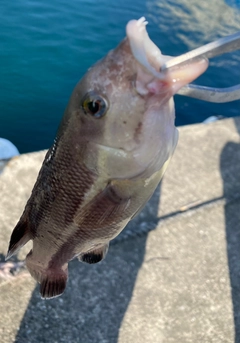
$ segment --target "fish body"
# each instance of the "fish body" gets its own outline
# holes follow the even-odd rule
[[[43,298],[50,298],[62,294],[66,286],[68,275],[68,262],[77,256],[81,262],[94,263],[101,261],[107,253],[109,242],[121,232],[127,224],[143,207],[150,198],[159,183],[172,156],[178,140],[178,132],[174,125],[175,115],[173,96],[179,88],[193,80],[207,68],[207,62],[203,60],[177,70],[163,74],[159,72],[161,66],[169,57],[163,56],[160,51],[148,37],[145,19],[127,23],[127,36],[116,49],[112,50],[100,61],[90,68],[74,89],[53,145],[47,153],[35,185],[24,211],[11,236],[7,258],[11,257],[29,240],[33,240],[33,247],[26,258],[26,264],[30,273],[40,284],[40,293]]]

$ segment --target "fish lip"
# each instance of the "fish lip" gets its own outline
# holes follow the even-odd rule
[[[126,27],[126,32],[129,42],[132,53],[137,62],[149,72],[153,76],[164,81],[165,75],[159,71],[161,66],[166,62],[166,59],[170,59],[170,57],[163,56],[160,50],[153,42],[150,38],[146,30],[146,25],[149,23],[145,19],[145,17],[143,17],[138,20],[133,20],[129,21]]]
[[[132,54],[136,61],[137,77],[135,82],[134,87],[139,95],[144,96],[151,97],[153,94],[164,95],[162,94],[171,95],[172,80],[169,78],[168,74],[160,71],[162,65],[168,60],[173,57],[167,56],[162,54],[160,50],[154,43],[150,38],[147,32],[146,28],[147,22],[144,17],[143,17],[138,20],[133,20],[129,21],[126,27],[126,32]]]
[[[146,28],[147,23],[144,17],[143,17],[138,20],[133,20],[129,21],[126,27],[126,31],[132,54],[137,62],[137,77],[136,86],[137,92],[141,95],[147,95],[150,99],[152,95],[161,95],[166,94],[166,99],[169,98],[185,85],[195,79],[205,71],[207,67],[206,60],[204,65],[202,64],[203,60],[193,62],[181,67],[174,68],[174,70],[160,71],[163,64],[172,59],[171,56],[162,55],[160,50],[149,37]]]

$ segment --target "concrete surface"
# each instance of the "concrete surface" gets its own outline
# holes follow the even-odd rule
[[[180,128],[180,140],[176,152],[160,187],[143,211],[113,243],[105,260],[97,265],[85,265],[75,261],[71,262],[69,268],[69,280],[66,292],[61,297],[47,301],[41,300],[36,283],[24,269],[14,275],[7,272],[0,273],[0,341],[6,343],[64,342],[95,343],[153,343],[240,342],[240,117],[207,124],[194,125]],[[0,255],[3,262],[11,232],[19,217],[30,193],[45,152],[39,152],[20,156],[9,161],[0,175]],[[22,260],[30,248],[29,243],[19,254],[16,260]]]

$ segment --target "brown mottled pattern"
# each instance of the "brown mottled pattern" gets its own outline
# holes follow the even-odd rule
[[[74,158],[74,149],[68,149],[68,145],[64,146],[60,146],[56,148],[57,152],[51,157],[51,148],[47,153],[31,196],[27,203],[25,210],[19,222],[25,222],[29,225],[27,229],[30,230],[32,238],[38,237],[42,240],[46,240],[50,237],[46,233],[52,234],[53,239],[57,238],[62,243],[64,239],[61,236],[73,220],[74,215],[82,202],[85,194],[91,186],[95,179],[96,175],[85,167],[83,163],[78,164]],[[44,252],[44,241],[41,248]],[[85,152],[83,148],[82,152],[83,156]]]
[[[68,261],[78,254],[92,250],[94,243],[96,246],[106,244],[116,236],[125,226],[132,217],[142,206],[150,198],[161,178],[161,173],[157,172],[150,182],[148,187],[144,188],[145,179],[140,178],[129,180],[114,180],[107,185],[105,189],[94,197],[87,205],[80,209],[75,218],[76,224],[78,228],[61,247],[52,258],[49,267],[59,267],[66,261]],[[84,245],[85,242],[90,243],[91,241],[92,245],[86,244]],[[83,246],[86,250],[82,250]]]
[[[54,190],[56,193],[56,197],[54,202],[50,210],[51,212],[51,216],[54,216],[56,223],[62,226],[63,228],[68,226],[72,222],[74,215],[81,204],[86,193],[91,186],[94,181],[94,174],[87,169],[83,163],[78,164],[74,158],[73,154],[68,149],[64,147],[62,152],[64,156],[60,156],[53,169],[53,173],[57,179],[57,181],[54,185]]]

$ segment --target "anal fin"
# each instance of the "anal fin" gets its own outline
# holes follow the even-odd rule
[[[107,253],[109,245],[109,243],[106,244],[88,252],[80,255],[79,254],[78,259],[82,262],[90,264],[94,264],[99,262],[103,260],[105,257]]]
[[[19,249],[27,243],[31,238],[31,237],[27,222],[21,218],[14,229],[11,236],[9,245],[8,252],[6,256],[5,260],[7,260],[12,256],[17,253]]]

